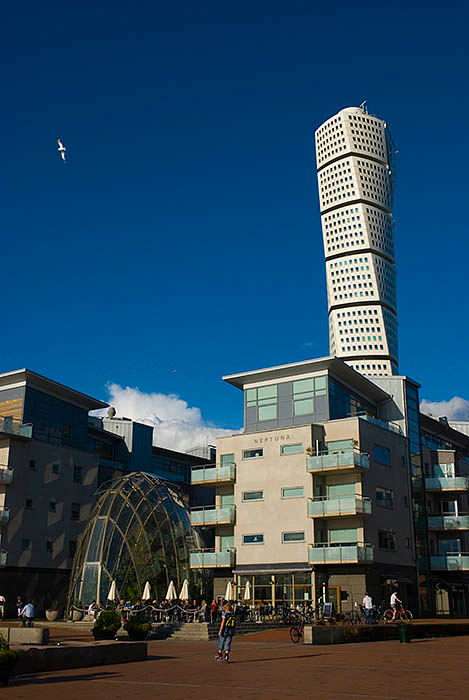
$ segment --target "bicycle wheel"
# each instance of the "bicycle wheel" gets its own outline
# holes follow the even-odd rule
[[[400,621],[405,622],[411,622],[413,618],[413,617],[412,613],[408,610],[404,610],[404,609],[400,612],[399,617]]]
[[[290,637],[292,642],[294,643],[298,643],[300,639],[300,631],[298,627],[294,626],[290,628]]]
[[[384,619],[384,622],[387,623],[393,622],[393,610],[391,609],[389,609],[385,611],[383,615]]]

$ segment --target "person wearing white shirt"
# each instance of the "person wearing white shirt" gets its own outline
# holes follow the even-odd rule
[[[393,611],[393,622],[395,619],[398,611],[402,605],[403,605],[401,600],[397,597],[397,591],[396,591],[392,593],[390,600],[390,604]]]
[[[35,608],[34,604],[30,601],[25,605],[21,611],[20,617],[22,626],[32,627],[35,616]]]
[[[368,592],[366,592],[362,602],[363,607],[364,607],[366,619],[366,625],[371,624],[373,605],[372,598],[370,597]]]

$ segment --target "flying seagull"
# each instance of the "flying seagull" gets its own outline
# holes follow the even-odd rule
[[[66,162],[66,160],[65,153],[66,149],[63,145],[59,137],[58,139],[57,137],[58,149],[57,149],[60,153],[61,157],[64,162]]]

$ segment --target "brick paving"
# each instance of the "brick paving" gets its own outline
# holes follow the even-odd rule
[[[2,691],[2,697],[11,700],[47,700],[56,694],[69,700],[121,700],[129,698],[148,700],[161,696],[168,700],[274,700],[288,698],[296,700],[352,700],[361,698],[371,700],[418,700],[431,697],[441,700],[460,700],[467,697],[469,678],[469,637],[459,637],[422,640],[403,645],[396,641],[329,646],[312,646],[294,645],[287,641],[288,630],[275,630],[234,638],[231,663],[227,665],[214,660],[216,644],[203,642],[152,641],[148,645],[150,657],[148,661],[42,674],[15,679]]]

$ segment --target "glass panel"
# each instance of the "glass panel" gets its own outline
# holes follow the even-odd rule
[[[262,534],[255,534],[251,535],[243,535],[243,543],[246,544],[263,544],[264,542],[264,535]]]
[[[277,418],[277,405],[271,405],[269,406],[259,406],[258,413],[259,421],[270,420]]]
[[[305,541],[305,535],[304,531],[300,531],[302,532],[287,532],[283,533],[282,538],[284,543],[291,542],[301,542]]]
[[[357,528],[344,528],[342,529],[331,529],[328,531],[329,541],[331,543],[354,542],[358,542],[358,535]]]
[[[288,487],[282,489],[282,498],[292,498],[303,497],[304,495],[304,487]]]
[[[299,380],[293,382],[293,394],[312,393],[314,388],[313,378],[309,379]]]
[[[270,386],[260,387],[257,389],[258,395],[258,399],[275,398],[277,397],[277,385],[272,385]]]
[[[257,491],[243,492],[243,501],[254,501],[263,500],[263,493],[262,489]]]
[[[328,453],[332,453],[349,449],[353,449],[354,443],[353,439],[346,440],[342,440],[329,442],[327,442]]]
[[[234,535],[223,535],[220,537],[220,541],[221,551],[225,551],[229,549],[234,547]]]
[[[229,493],[225,494],[221,494],[221,506],[224,507],[222,506],[234,505],[235,501],[234,500],[234,493]]]
[[[255,402],[257,397],[257,391],[254,387],[254,389],[251,388],[246,390],[246,400],[249,402]]]
[[[316,377],[314,380],[314,385],[316,394],[318,394],[318,390],[325,390],[326,388],[326,377],[325,375],[320,377]]]
[[[305,399],[303,400],[298,400],[294,401],[294,416],[313,414],[314,411],[313,406],[313,399]]]
[[[221,455],[220,461],[221,459],[221,466],[223,466],[230,465],[235,463],[234,457],[234,453],[229,453],[231,454],[227,454]]]
[[[106,522],[106,518],[100,518],[96,521],[87,557],[87,561],[92,562],[100,561],[102,538],[103,540],[104,527]]]
[[[243,459],[247,459],[258,458],[263,456],[263,448],[257,448],[259,449],[248,450],[244,450],[243,453]]]
[[[283,455],[301,453],[303,450],[302,442],[297,444],[283,445],[281,447],[281,454]]]
[[[328,498],[332,498],[344,495],[355,495],[356,491],[356,485],[353,481],[352,483],[334,484],[327,485]]]

